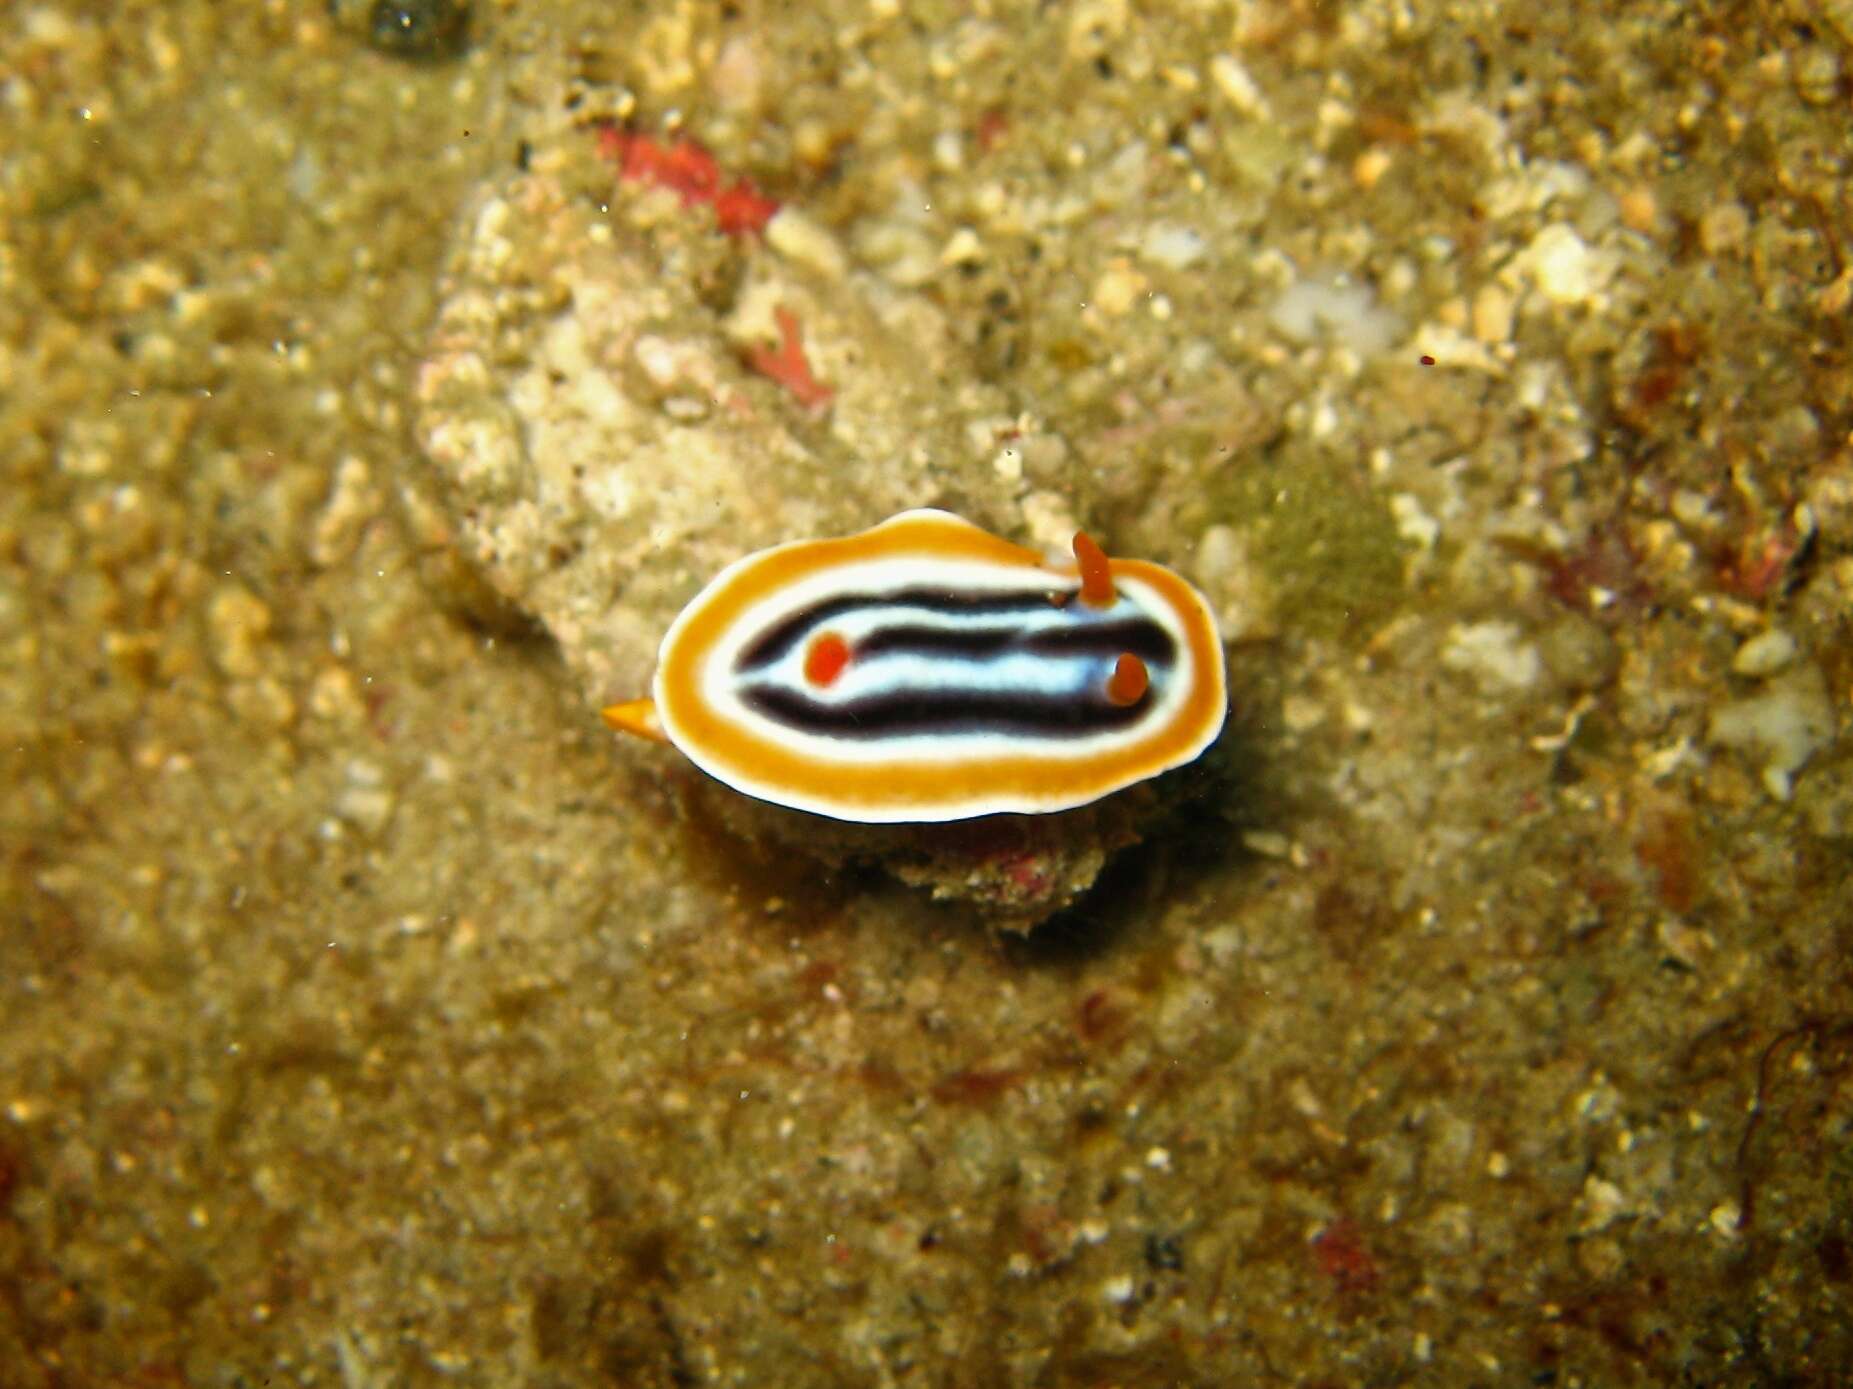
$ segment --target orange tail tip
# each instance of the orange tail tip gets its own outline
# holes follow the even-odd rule
[[[1108,559],[1101,547],[1084,532],[1078,531],[1073,538],[1074,555],[1080,572],[1082,601],[1091,607],[1102,608],[1111,606],[1116,599]]]
[[[668,742],[653,700],[647,697],[608,706],[601,711],[601,718],[611,729],[661,743]]]

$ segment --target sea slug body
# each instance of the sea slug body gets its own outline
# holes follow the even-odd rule
[[[772,803],[847,821],[878,824],[948,821],[995,814],[1056,812],[1082,805],[1197,758],[1219,735],[1227,710],[1223,650],[1207,602],[1185,580],[1155,563],[1107,558],[1085,534],[1075,537],[1075,561],[1052,562],[944,511],[912,509],[852,537],[787,543],[746,556],[724,569],[679,615],[663,638],[651,696],[605,709],[609,726],[671,743],[705,772],[738,791]]]

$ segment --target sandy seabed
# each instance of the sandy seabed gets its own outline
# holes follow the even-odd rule
[[[1853,403],[1846,7],[1255,5],[935,8],[485,3],[429,50],[358,5],[14,4],[0,14],[0,750],[0,1383],[11,1385],[1833,1385],[1853,1376],[1853,887]],[[595,710],[646,675],[656,632],[715,567],[746,549],[931,503],[1036,545],[1074,526],[1191,575],[1223,616],[1234,710],[1228,734],[1074,910],[1007,940],[956,898],[787,852],[665,751],[614,744]],[[755,230],[714,193],[626,175],[611,134],[701,150],[780,214]]]

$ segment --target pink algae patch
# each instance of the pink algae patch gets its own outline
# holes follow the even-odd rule
[[[602,125],[597,134],[599,156],[617,165],[621,181],[666,188],[678,194],[684,207],[713,206],[721,232],[731,235],[762,232],[778,209],[778,201],[762,194],[750,180],[743,177],[728,181],[711,153],[695,140],[685,139],[663,142],[645,134],[627,131],[612,125]]]
[[[816,379],[803,349],[797,316],[787,309],[780,307],[773,312],[781,340],[778,347],[756,346],[745,355],[748,366],[783,386],[806,408],[815,409],[822,407],[833,397],[834,389]]]

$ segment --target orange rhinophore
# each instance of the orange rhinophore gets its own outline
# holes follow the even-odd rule
[[[1149,673],[1140,658],[1130,653],[1122,653],[1117,660],[1114,670],[1107,682],[1107,697],[1115,706],[1124,707],[1136,704],[1145,694],[1149,686]]]
[[[1113,605],[1115,596],[1109,561],[1104,552],[1085,532],[1078,531],[1073,538],[1073,550],[1081,577],[1080,595],[1083,602],[1096,609]]]

